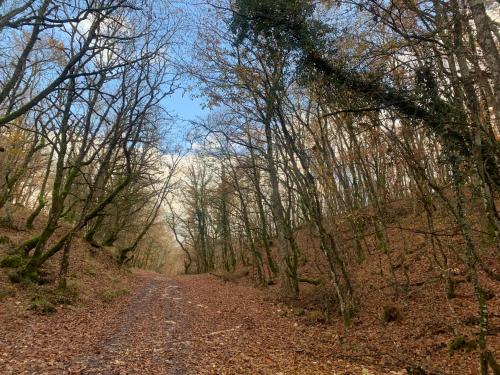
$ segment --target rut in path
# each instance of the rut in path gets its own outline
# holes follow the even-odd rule
[[[113,329],[108,329],[98,344],[98,352],[77,357],[66,368],[75,374],[130,375],[154,374],[159,375],[183,374],[194,375],[208,374],[213,375],[283,375],[358,374],[367,373],[371,375],[380,374],[376,371],[364,372],[363,367],[341,360],[333,360],[332,351],[329,345],[319,345],[318,338],[325,338],[324,327],[301,326],[292,318],[280,316],[278,307],[271,301],[265,299],[265,293],[249,286],[223,282],[213,276],[199,275],[171,278],[146,273],[144,286],[129,300],[126,309],[115,317],[123,320]]]
[[[108,333],[107,337],[102,338],[101,343],[94,356],[84,356],[74,359],[68,367],[69,373],[109,375],[116,374],[155,374],[176,375],[187,374],[182,358],[183,349],[174,338],[179,334],[177,327],[178,321],[172,302],[180,294],[179,287],[170,280],[157,277],[151,279],[131,300],[126,314],[115,330]]]
[[[282,315],[284,307],[269,296],[269,291],[259,290],[243,283],[226,283],[210,275],[191,275],[171,278],[152,273],[138,272],[137,287],[131,295],[118,298],[109,304],[66,309],[53,316],[41,316],[36,319],[4,314],[3,319],[6,329],[0,338],[0,374],[58,375],[62,374],[117,375],[277,375],[388,374],[371,369],[369,373],[360,365],[341,359],[332,345],[339,341],[339,329],[318,325],[307,325],[293,315]]]

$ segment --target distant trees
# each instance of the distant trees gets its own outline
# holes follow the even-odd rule
[[[380,272],[397,295],[410,289],[406,251],[395,251],[389,232],[401,227],[394,212],[401,202],[411,202],[414,211],[425,217],[429,265],[442,279],[447,298],[455,296],[451,264],[459,261],[467,270],[467,279],[475,293],[481,322],[479,336],[482,374],[498,367],[486,343],[488,327],[487,295],[479,275],[498,281],[499,276],[486,260],[497,257],[500,250],[498,200],[500,177],[498,82],[498,24],[490,18],[484,1],[444,2],[300,1],[257,1],[215,2],[206,18],[196,52],[200,62],[191,68],[218,114],[198,125],[207,137],[199,152],[202,161],[209,159],[215,166],[209,184],[193,183],[194,169],[189,180],[196,189],[184,191],[188,207],[202,206],[199,216],[181,219],[183,230],[191,235],[192,254],[199,254],[204,245],[210,249],[210,268],[228,264],[215,261],[232,247],[240,264],[253,266],[257,280],[270,282],[278,273],[284,294],[296,296],[302,279],[298,265],[305,261],[296,237],[300,229],[308,228],[324,257],[325,273],[333,287],[346,324],[357,306],[356,285],[352,269],[373,250],[366,238],[371,235],[380,258]],[[443,219],[462,236],[463,246],[450,247],[440,234]],[[272,248],[276,248],[279,259],[275,262]],[[205,198],[199,205],[200,190]]]
[[[120,234],[132,219],[137,223],[143,221],[130,243],[120,245],[118,259],[123,263],[127,261],[156,219],[173,184],[172,177],[178,162],[177,151],[165,148],[167,117],[161,104],[162,99],[171,93],[177,76],[169,60],[169,54],[178,21],[164,4],[147,1],[89,1],[66,3],[48,0],[17,2],[9,1],[1,3],[0,33],[3,51],[0,67],[0,141],[4,149],[1,158],[3,179],[0,185],[0,208],[8,202],[18,202],[33,209],[25,225],[31,230],[36,219],[44,222],[39,232],[18,246],[17,252],[23,259],[18,276],[37,280],[40,266],[57,253],[63,252],[61,278],[68,263],[70,244],[77,233],[83,232],[85,239],[96,248],[114,245]],[[64,231],[60,232],[61,222],[65,222]],[[14,47],[7,49],[7,43]]]

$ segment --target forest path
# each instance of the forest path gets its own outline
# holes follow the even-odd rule
[[[138,275],[144,282],[142,287],[129,299],[127,308],[119,314],[120,324],[107,332],[99,341],[98,349],[91,355],[78,356],[67,368],[77,374],[101,374],[105,375],[144,374],[170,375],[193,374],[267,374],[272,375],[299,374],[376,374],[361,367],[336,359],[334,353],[320,342],[331,340],[331,333],[324,333],[324,326],[298,324],[294,314],[285,316],[285,307],[276,304],[269,294],[248,285],[226,282],[209,275],[180,276],[172,278],[150,273],[142,273]]]
[[[0,313],[0,321],[4,335],[0,335],[0,374],[63,374],[136,375],[229,374],[239,375],[248,374],[290,375],[297,374],[375,375],[381,373],[342,360],[332,347],[332,342],[342,342],[342,333],[318,324],[309,324],[292,313],[290,309],[276,302],[273,290],[260,290],[244,283],[226,283],[214,276],[200,275],[169,277],[147,272],[138,272],[136,286],[130,295],[120,297],[106,305],[98,304],[85,307],[67,307],[50,316],[34,316],[19,305],[15,305],[15,311]]]
[[[126,311],[117,317],[119,324],[100,338],[98,346],[93,355],[83,355],[74,359],[68,367],[70,373],[109,375],[116,374],[185,374],[186,372],[182,362],[183,342],[174,342],[178,336],[177,323],[179,312],[174,309],[172,301],[179,298],[179,287],[170,279],[155,274],[143,274],[139,277],[145,278],[145,283],[132,297],[129,302]]]

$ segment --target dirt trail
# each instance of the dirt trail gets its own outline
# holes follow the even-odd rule
[[[178,286],[170,280],[160,277],[150,276],[144,286],[131,298],[125,316],[118,316],[119,324],[114,330],[107,332],[92,355],[82,355],[74,359],[68,367],[69,373],[96,374],[185,374],[186,370],[182,362],[182,349],[177,345],[173,345],[172,341],[176,334],[176,317],[172,307],[172,302],[179,294]]]
[[[0,341],[0,374],[100,374],[104,375],[145,374],[272,374],[276,375],[293,374],[378,374],[335,358],[329,344],[323,344],[335,339],[321,327],[299,324],[293,316],[283,316],[283,311],[264,293],[249,286],[226,283],[212,276],[205,275],[170,278],[152,274],[140,274],[140,287],[131,295],[120,299],[104,309],[98,308],[84,312],[77,309],[38,319],[21,317],[13,322],[0,322],[5,329]]]
[[[198,275],[176,278],[175,282],[179,285],[179,297],[173,299],[173,306],[179,320],[178,328],[181,336],[176,338],[187,344],[189,349],[183,353],[183,360],[187,374],[228,374],[319,375],[323,374],[336,375],[376,375],[382,373],[339,359],[332,349],[331,342],[340,340],[339,336],[326,329],[324,325],[306,324],[284,307],[276,304],[274,297],[270,297],[269,291],[262,291],[251,286],[226,282],[209,275]]]

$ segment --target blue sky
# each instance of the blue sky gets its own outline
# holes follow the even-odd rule
[[[162,102],[163,106],[174,119],[171,129],[170,135],[173,142],[184,147],[189,147],[189,143],[185,139],[191,128],[191,121],[206,117],[210,111],[203,107],[203,99],[194,98],[190,92],[186,92],[182,88],[179,89],[173,94],[165,98]]]
[[[210,110],[204,107],[204,99],[199,97],[199,93],[196,89],[196,84],[195,80],[183,73],[180,80],[177,84],[181,86],[174,94],[170,95],[163,99],[162,103],[167,112],[175,118],[172,128],[172,134],[176,142],[184,145],[184,138],[191,128],[190,122],[207,116]],[[176,56],[174,58],[177,64],[189,63],[193,57],[192,52],[192,46],[195,41],[197,24],[200,16],[204,11],[204,5],[190,0],[175,0],[171,4],[175,6],[181,15],[182,21],[180,32],[180,38],[173,52]],[[189,87],[194,88],[194,92],[186,89]]]
[[[194,120],[200,117],[205,117],[208,113],[208,109],[203,109],[203,100],[198,98],[194,98],[190,92],[186,92],[182,89],[178,89],[175,93],[165,98],[163,102],[165,107],[169,113],[175,116],[179,117],[179,119],[185,121]]]

